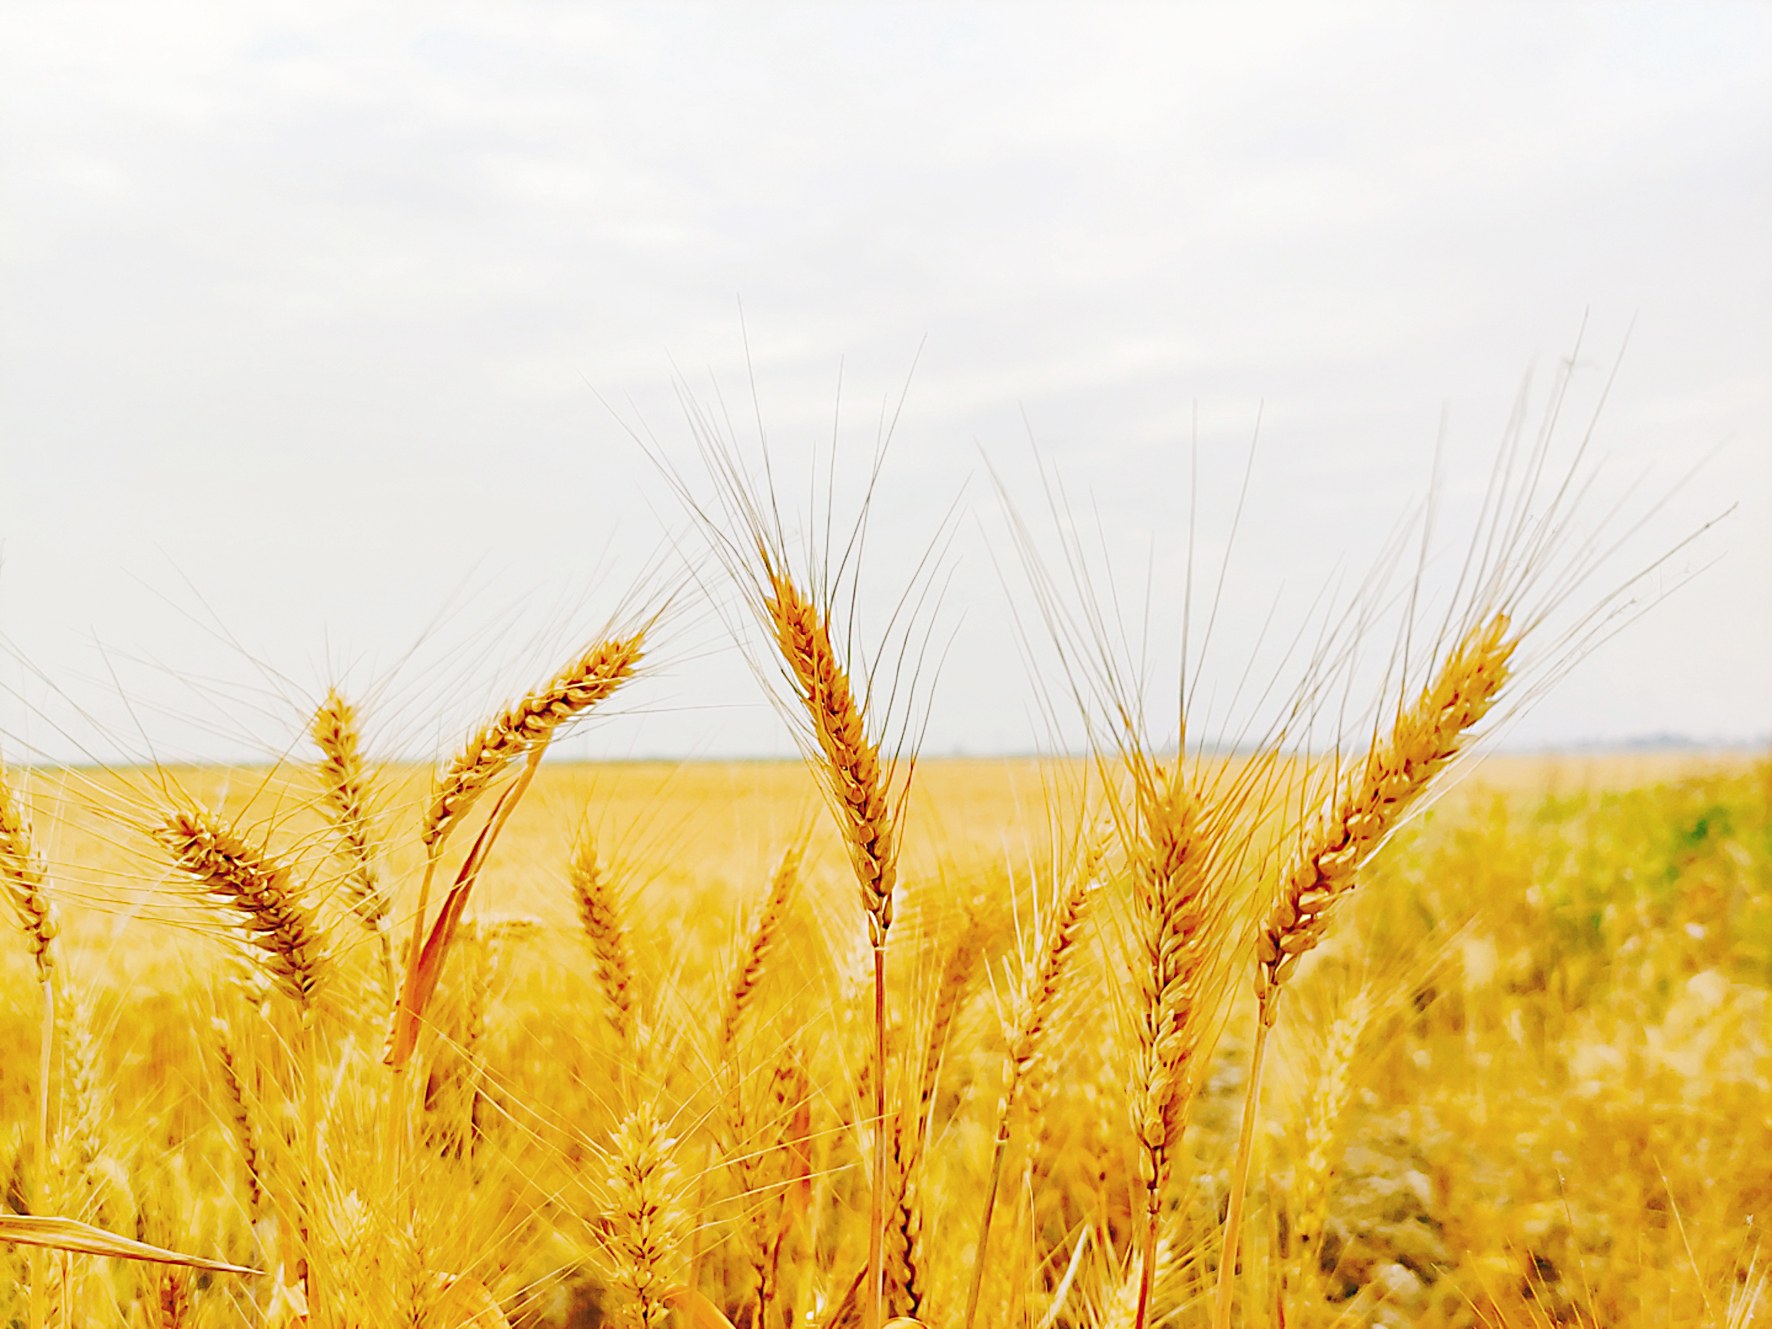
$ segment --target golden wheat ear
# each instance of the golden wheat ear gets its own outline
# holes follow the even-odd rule
[[[608,1164],[609,1244],[614,1284],[627,1302],[630,1319],[642,1329],[657,1329],[669,1321],[671,1293],[680,1283],[679,1271],[686,1247],[687,1225],[682,1209],[681,1175],[676,1156],[678,1146],[650,1100],[645,1100],[622,1120],[610,1142]]]
[[[973,1256],[963,1329],[971,1329],[977,1315],[994,1218],[1017,1105],[1040,1068],[1047,1036],[1071,976],[1100,867],[1099,856],[1091,850],[1060,879],[1062,889],[1048,911],[1042,931],[1017,976],[1005,1033],[1005,1059],[989,1173]]]
[[[395,1070],[405,1067],[414,1052],[427,1003],[439,984],[451,941],[485,861],[511,813],[528,788],[553,736],[612,696],[637,673],[655,617],[628,634],[612,636],[588,648],[543,685],[509,705],[476,730],[436,780],[419,829],[426,856],[404,974],[390,1025],[384,1061]],[[520,759],[525,763],[517,780],[505,788],[472,847],[427,934],[429,890],[447,840],[481,795]]]
[[[769,891],[754,918],[745,947],[734,966],[728,985],[727,1001],[715,1042],[717,1061],[724,1061],[730,1056],[738,1040],[740,1025],[747,1011],[755,1001],[770,959],[788,919],[789,910],[799,885],[804,846],[795,843],[786,850],[771,880]]]
[[[188,806],[168,813],[152,834],[177,867],[209,895],[230,909],[250,935],[258,961],[275,983],[304,1013],[311,1011],[327,974],[329,951],[313,910],[294,881],[291,868],[239,834],[236,829],[207,811]]]
[[[620,1042],[631,1047],[635,1036],[636,972],[615,884],[599,856],[595,839],[587,829],[580,832],[568,870],[568,878],[581,926],[591,948],[595,975],[607,1006],[611,1024]]]
[[[29,817],[15,792],[6,767],[0,763],[0,887],[30,951],[40,984],[49,989],[54,977],[53,944],[60,928],[50,894],[47,873],[34,845]]]
[[[380,846],[371,815],[372,793],[362,748],[362,735],[357,708],[333,688],[315,711],[308,731],[321,755],[318,771],[325,814],[332,828],[337,849],[345,864],[343,887],[352,912],[374,939],[385,976],[392,975],[392,954],[388,931],[391,901],[378,869]]]
[[[427,851],[434,853],[487,789],[518,760],[547,744],[560,729],[589,712],[634,676],[644,655],[647,627],[595,643],[559,670],[549,681],[504,708],[475,730],[436,780],[421,823],[420,838]]]
[[[859,658],[834,608],[854,591],[874,482],[878,480],[886,440],[878,445],[866,495],[844,545],[830,548],[830,496],[790,543],[765,446],[761,481],[748,472],[734,443],[711,418],[686,399],[690,422],[714,485],[714,501],[705,507],[667,464],[661,468],[709,537],[713,553],[737,582],[769,648],[750,650],[753,667],[764,677],[820,784],[845,845],[859,892],[873,967],[873,1065],[868,1077],[873,1135],[868,1265],[858,1297],[866,1329],[878,1329],[884,1318],[884,1248],[889,1179],[886,1086],[888,1058],[887,941],[893,923],[903,809],[914,767],[912,720],[904,708],[914,702],[914,670],[902,669],[902,692],[885,684]],[[920,651],[909,638],[925,626],[932,571],[940,545],[940,536],[913,576],[889,630],[903,661]],[[803,546],[803,561],[791,554]]]
[[[1498,612],[1471,626],[1418,697],[1398,713],[1390,731],[1379,738],[1325,815],[1304,839],[1284,875],[1281,893],[1262,923],[1257,939],[1257,995],[1263,1024],[1272,1025],[1283,986],[1301,958],[1317,946],[1325,934],[1333,907],[1357,886],[1359,870],[1423,796],[1438,774],[1469,744],[1510,678],[1511,662],[1519,642],[1507,614]]]

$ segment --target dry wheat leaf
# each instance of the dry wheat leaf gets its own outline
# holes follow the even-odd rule
[[[182,1266],[204,1271],[259,1276],[262,1271],[174,1251],[127,1238],[76,1220],[51,1216],[32,1216],[0,1212],[0,1241],[79,1253]]]

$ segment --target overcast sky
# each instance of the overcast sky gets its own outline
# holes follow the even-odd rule
[[[840,403],[853,476],[883,408],[909,386],[877,497],[862,636],[884,628],[891,587],[947,518],[927,751],[1023,751],[1042,739],[1035,690],[1013,639],[1021,577],[987,468],[1037,508],[1032,436],[1134,587],[1149,575],[1153,678],[1172,673],[1194,472],[1197,563],[1216,569],[1259,417],[1250,487],[1201,688],[1233,688],[1270,618],[1290,632],[1339,568],[1356,575],[1428,485],[1439,440],[1450,530],[1474,500],[1528,370],[1538,399],[1586,324],[1563,440],[1574,446],[1629,335],[1595,438],[1599,503],[1637,481],[1634,513],[1710,457],[1575,603],[1728,507],[1734,513],[1647,589],[1678,588],[1572,670],[1508,735],[1515,745],[1616,739],[1667,731],[1726,741],[1772,735],[1772,14],[1765,4],[1148,6],[938,6],[198,5],[8,5],[0,38],[0,733],[19,755],[261,756],[289,738],[305,699],[335,676],[372,701],[381,749],[432,752],[604,620],[647,565],[695,548],[680,509],[628,425],[694,481],[697,461],[673,381],[726,398],[747,447],[760,414],[795,495]],[[655,675],[582,750],[608,754],[782,751],[785,735],[716,612],[691,588],[666,626]]]

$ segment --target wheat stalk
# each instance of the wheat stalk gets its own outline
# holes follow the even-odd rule
[[[311,1011],[327,966],[327,951],[315,917],[293,883],[289,867],[266,854],[212,814],[195,808],[173,811],[153,831],[154,837],[170,855],[178,868],[197,881],[206,892],[234,909],[249,933],[260,962],[275,982],[305,1013]]]
[[[892,920],[897,864],[897,843],[886,772],[877,742],[870,737],[847,671],[833,645],[826,615],[790,578],[765,547],[760,549],[767,581],[763,607],[823,761],[822,774],[847,845],[867,923],[873,963],[874,1033],[872,1122],[874,1127],[871,1212],[864,1323],[875,1329],[882,1323],[884,1291],[884,1235],[888,1178],[888,1138],[885,1097],[887,1042],[885,944]]]
[[[1224,900],[1211,873],[1213,854],[1205,806],[1177,765],[1166,771],[1154,761],[1130,760],[1134,800],[1124,841],[1134,883],[1137,945],[1134,979],[1139,992],[1135,1078],[1132,1091],[1134,1132],[1139,1145],[1145,1205],[1140,1285],[1134,1324],[1145,1327],[1157,1264],[1156,1248],[1162,1201],[1197,1074],[1196,1061],[1221,979],[1225,932]]]

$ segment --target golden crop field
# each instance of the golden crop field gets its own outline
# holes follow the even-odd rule
[[[1508,439],[1462,561],[1429,558],[1429,512],[1344,603],[1325,606],[1234,742],[1205,743],[1188,651],[1170,719],[1118,614],[1120,601],[1057,501],[1055,543],[1010,520],[1060,675],[1038,682],[1078,712],[1088,753],[1053,760],[918,761],[913,741],[939,557],[922,559],[882,645],[854,645],[865,500],[848,543],[817,510],[799,531],[729,439],[694,414],[713,495],[679,491],[710,541],[695,589],[725,571],[752,628],[718,607],[801,747],[802,762],[549,765],[550,743],[663,662],[686,586],[640,586],[573,657],[495,710],[434,765],[378,765],[375,720],[337,690],[303,701],[306,725],[263,767],[12,767],[0,781],[0,881],[11,918],[0,1018],[0,1255],[9,1273],[0,1312],[25,1329],[159,1326],[728,1329],[1151,1329],[1155,1326],[1751,1325],[1768,1312],[1762,1228],[1772,1195],[1772,761],[1738,758],[1498,759],[1461,784],[1481,744],[1640,605],[1636,578],[1594,585],[1601,534],[1577,521],[1586,482],[1521,435]]]
[[[319,769],[14,773],[60,913],[51,1167],[37,1180],[39,1005],[25,933],[7,944],[0,1032],[0,1168],[14,1212],[50,1212],[257,1275],[13,1247],[0,1318],[29,1323],[31,1272],[43,1277],[50,1324],[293,1324],[312,1324],[585,1325],[624,1319],[832,1324],[859,1316],[853,1288],[868,1256],[866,956],[849,865],[800,763],[545,766],[482,881],[405,1083],[381,1064],[388,982],[370,938],[348,913],[348,857],[327,833]],[[1302,971],[1275,1035],[1254,1140],[1236,1313],[1243,1324],[1751,1324],[1765,1309],[1761,1226],[1772,1199],[1772,764],[1735,758],[1493,758],[1380,856],[1338,929]],[[1070,870],[1050,834],[1079,767],[985,760],[926,762],[906,813],[889,986],[892,1175],[886,1246],[889,1309],[940,1326],[963,1322],[1021,991]],[[1137,1000],[1123,973],[1126,882],[1103,870],[1016,1109],[979,1292],[979,1324],[1130,1324],[1143,1196],[1128,1056]],[[149,807],[187,795],[264,841],[310,885],[329,968],[310,1013],[231,959],[205,904],[140,830]],[[1202,1324],[1209,1316],[1253,1015],[1245,980],[1197,1092],[1161,1215],[1152,1322]],[[411,888],[425,773],[369,772],[382,872]],[[785,850],[806,848],[768,947],[747,952]],[[410,1140],[388,1143],[391,1094],[409,1097]],[[725,1027],[747,960],[755,969],[736,1031]]]

